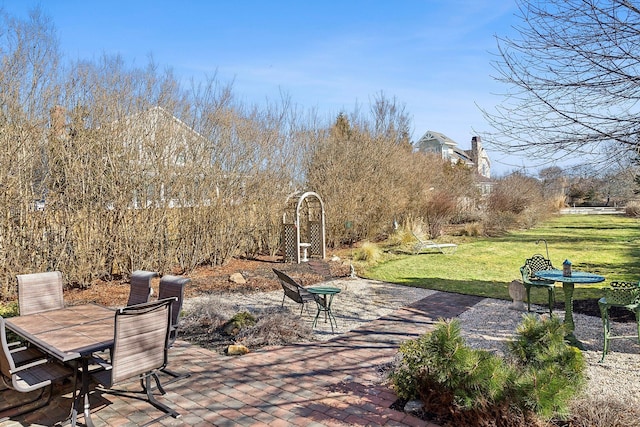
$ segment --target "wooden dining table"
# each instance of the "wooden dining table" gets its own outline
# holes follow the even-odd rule
[[[114,331],[115,311],[111,309],[95,304],[86,304],[5,319],[6,327],[60,362],[71,364],[81,369],[82,380],[81,389],[73,403],[71,414],[71,425],[76,426],[79,409],[82,405],[86,426],[93,426],[90,413],[88,360],[93,353],[109,349],[113,346],[114,338]]]

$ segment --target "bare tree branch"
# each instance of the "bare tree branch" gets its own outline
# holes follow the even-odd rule
[[[494,110],[483,112],[496,131],[485,138],[505,152],[522,151],[537,159],[579,158],[583,162],[616,161],[637,151],[639,142],[640,116],[640,11],[626,0],[566,0],[530,1],[518,0],[519,16],[522,22],[516,29],[519,38],[497,37],[499,59],[495,61],[496,78],[508,87],[503,103]]]

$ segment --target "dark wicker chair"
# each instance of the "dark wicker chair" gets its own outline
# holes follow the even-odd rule
[[[546,288],[548,292],[548,297],[549,313],[552,314],[554,302],[554,294],[555,282],[547,280],[539,279],[535,275],[538,271],[555,269],[551,263],[551,261],[540,254],[536,254],[525,260],[525,264],[520,269],[523,283],[525,287],[527,298],[527,305],[528,311],[531,311],[530,306],[530,295],[531,287],[535,287]]]
[[[285,273],[274,268],[273,270],[279,280],[284,292],[282,306],[284,306],[284,302],[287,297],[301,305],[300,315],[302,312],[307,303],[315,301],[314,295],[310,293],[303,287]]]

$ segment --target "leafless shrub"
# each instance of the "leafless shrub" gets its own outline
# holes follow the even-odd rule
[[[485,221],[486,230],[490,233],[502,232],[514,227],[529,227],[534,225],[553,211],[553,207],[543,196],[540,182],[534,178],[528,177],[519,173],[515,173],[498,181],[488,198]]]
[[[430,238],[437,238],[442,234],[444,226],[450,223],[451,219],[454,215],[456,210],[456,206],[455,195],[449,193],[444,191],[435,191],[429,198],[426,205],[426,209],[424,217],[427,223]]]
[[[234,307],[224,304],[216,304],[214,298],[204,298],[193,304],[189,311],[185,312],[181,322],[181,329],[184,331],[189,331],[193,329],[205,329],[209,331],[213,331],[222,327],[226,321],[233,317],[236,312]]]
[[[639,217],[640,215],[640,202],[632,201],[634,202],[628,202],[625,206],[625,214],[628,216],[635,217]]]
[[[265,311],[261,313],[255,326],[242,329],[236,337],[237,341],[250,348],[255,348],[264,346],[281,345],[312,340],[313,332],[310,326],[301,319],[301,317],[293,314],[287,309],[277,309]]]

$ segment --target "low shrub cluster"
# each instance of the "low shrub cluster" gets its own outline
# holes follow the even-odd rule
[[[191,306],[182,319],[180,329],[181,338],[221,353],[231,344],[241,344],[251,349],[272,345],[284,345],[298,342],[311,341],[313,337],[313,332],[310,326],[302,321],[300,317],[293,314],[286,308],[255,309],[250,311],[239,311],[239,307],[215,302],[209,298],[203,298]]]
[[[640,217],[640,202],[636,202],[634,201],[635,202],[630,202],[626,204],[625,209],[625,213],[627,216],[636,217]]]
[[[575,397],[585,384],[584,371],[586,366],[581,351],[564,343],[564,327],[557,316],[542,320],[530,314],[517,329],[517,337],[508,345],[509,355],[504,359],[488,351],[470,348],[463,342],[459,320],[440,321],[434,331],[402,344],[399,351],[400,359],[389,376],[400,399],[419,399],[425,404],[425,411],[436,415],[441,422],[445,421],[451,425],[480,426],[519,426],[532,425],[541,420],[568,416],[571,399]]]

